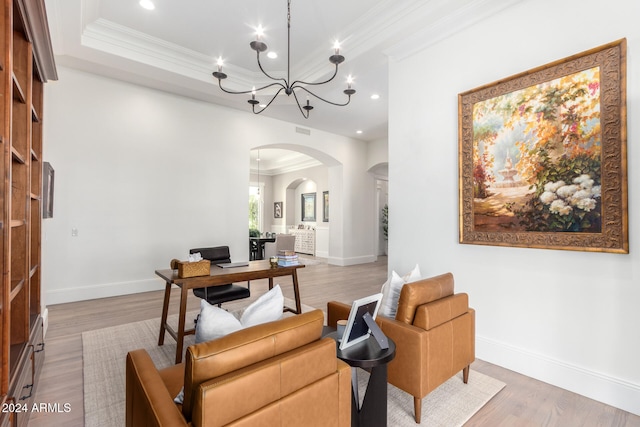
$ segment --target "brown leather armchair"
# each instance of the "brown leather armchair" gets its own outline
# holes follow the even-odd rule
[[[385,334],[396,343],[396,358],[388,365],[388,382],[414,396],[415,421],[420,424],[422,398],[462,370],[464,383],[467,383],[470,365],[475,359],[475,311],[468,306],[468,295],[464,293],[454,294],[454,280],[451,272],[442,275],[406,284],[402,287],[395,320],[379,316],[375,319]],[[338,320],[348,318],[350,306],[337,302],[328,302],[328,325],[335,328]]]
[[[184,363],[158,371],[145,349],[129,352],[126,362],[126,426],[208,426],[323,426],[350,426],[351,406],[351,371],[347,364],[337,359],[335,341],[329,338],[321,339],[324,317],[321,310],[311,312],[248,328],[215,340],[190,346]],[[184,405],[175,404],[173,400],[184,385]]]

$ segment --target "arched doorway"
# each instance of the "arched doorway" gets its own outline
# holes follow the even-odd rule
[[[341,218],[342,203],[331,195],[340,196],[339,185],[342,172],[340,163],[331,156],[309,147],[286,144],[272,144],[253,148],[250,155],[251,163],[250,185],[260,184],[263,208],[262,217],[262,233],[286,233],[293,229],[308,229],[314,232],[315,247],[314,256],[328,258],[337,251],[331,247],[340,248],[341,237],[332,231],[334,222],[332,218]],[[309,215],[309,206],[313,202],[313,216]],[[260,161],[256,162],[259,153]],[[305,216],[305,201],[307,211]]]

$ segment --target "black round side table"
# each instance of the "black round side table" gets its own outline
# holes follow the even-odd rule
[[[387,364],[395,357],[396,347],[394,342],[389,338],[389,349],[381,349],[376,340],[371,335],[368,339],[343,350],[340,350],[336,331],[325,335],[336,340],[337,357],[344,361],[352,367],[352,406],[351,423],[352,427],[385,427],[387,423]],[[370,372],[370,377],[366,389],[362,406],[359,405],[359,398],[357,374],[357,368],[362,368]]]

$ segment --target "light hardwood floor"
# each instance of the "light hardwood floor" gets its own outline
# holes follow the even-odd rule
[[[84,425],[83,388],[82,332],[161,316],[163,290],[146,293],[49,306],[49,326],[46,337],[46,351],[45,362],[36,393],[36,402],[70,404],[71,411],[58,413],[32,413],[29,427],[60,426],[71,427]],[[505,382],[505,388],[468,421],[468,426],[640,426],[640,417],[477,359],[471,368]],[[378,292],[386,278],[387,266],[385,257],[381,257],[376,263],[345,267],[339,267],[323,264],[307,266],[299,272],[301,297],[304,304],[324,309],[329,299],[349,303],[354,299]],[[251,282],[252,300],[267,290],[267,280]],[[289,277],[280,282],[285,296],[293,298]],[[172,293],[171,312],[176,314],[179,295],[176,287]],[[188,310],[197,310],[200,301],[191,294]],[[225,305],[228,309],[247,304],[248,300]],[[164,286],[159,280],[159,289]],[[473,295],[469,297],[473,306]]]

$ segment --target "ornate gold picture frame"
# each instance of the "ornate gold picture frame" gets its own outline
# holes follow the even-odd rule
[[[463,93],[458,95],[459,121],[459,214],[460,243],[489,245],[622,253],[629,253],[627,197],[626,121],[626,38]]]

